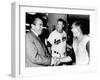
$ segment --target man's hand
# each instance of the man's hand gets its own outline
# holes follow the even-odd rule
[[[53,57],[53,62],[54,66],[56,66],[60,63],[60,59],[56,57]]]
[[[68,62],[72,61],[71,57],[70,56],[66,56],[66,57],[60,59],[60,62]]]
[[[59,65],[61,63],[60,58],[57,58],[56,66],[57,65]]]

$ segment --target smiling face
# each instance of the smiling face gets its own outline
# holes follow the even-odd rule
[[[58,21],[57,24],[56,29],[58,32],[62,32],[62,30],[64,26],[63,22],[62,21]]]
[[[71,31],[73,32],[73,36],[75,37],[79,37],[81,33],[81,31],[80,26],[75,25],[75,22],[74,24],[73,22]]]

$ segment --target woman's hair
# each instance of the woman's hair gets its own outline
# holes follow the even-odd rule
[[[89,34],[89,23],[85,21],[79,20],[80,21],[76,21],[72,24],[76,24],[74,25],[79,26],[83,34]]]

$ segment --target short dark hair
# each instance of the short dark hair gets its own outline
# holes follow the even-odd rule
[[[36,19],[39,19],[43,21],[42,17],[36,16],[33,18],[32,24],[36,25],[34,24],[36,24]]]
[[[61,18],[60,17],[57,21],[57,22],[60,21],[64,24],[65,24],[65,21]]]
[[[79,20],[80,21],[76,21],[72,23],[75,24],[77,26],[79,26],[83,34],[89,34],[89,25],[87,24],[90,24],[85,21]]]

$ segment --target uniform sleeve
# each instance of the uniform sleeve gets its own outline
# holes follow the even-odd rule
[[[67,40],[67,34],[64,30],[64,37],[66,37],[66,42]]]
[[[47,41],[52,45],[54,42],[54,37],[53,33],[51,33],[48,38]]]

